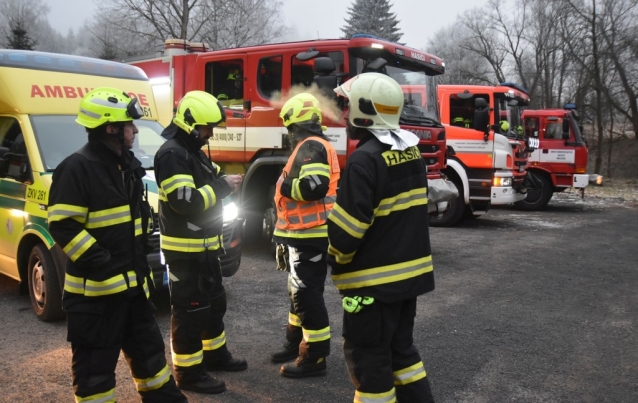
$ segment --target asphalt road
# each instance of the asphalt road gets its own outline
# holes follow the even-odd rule
[[[522,213],[510,208],[490,211],[487,215],[452,229],[431,229],[436,282],[436,290],[419,299],[415,335],[437,403],[530,402],[591,402],[638,403],[638,205],[595,200],[582,202],[574,198],[553,200],[546,212]],[[282,345],[288,306],[283,272],[277,272],[264,247],[245,250],[240,271],[226,282],[229,306],[226,321],[228,344],[234,354],[248,359],[248,371],[221,375],[229,390],[222,395],[208,396],[188,393],[190,402],[352,402],[354,390],[346,371],[341,348],[341,311],[339,295],[328,279],[326,296],[331,322],[333,344],[326,377],[297,380],[283,379],[278,373],[279,366],[268,362],[269,353]],[[71,402],[70,349],[65,340],[66,322],[44,323],[37,320],[26,296],[19,296],[17,283],[0,277],[0,402]],[[117,372],[119,402],[139,402],[126,362],[121,358]],[[157,298],[157,318],[168,344],[169,309],[166,296]]]

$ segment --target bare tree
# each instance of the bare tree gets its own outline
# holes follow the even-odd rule
[[[286,29],[282,22],[281,15],[282,4],[280,0],[113,0],[102,5],[91,25],[91,31],[102,53],[114,52],[121,56],[139,55],[161,49],[165,40],[171,38],[200,42],[207,42],[212,49],[217,49],[267,43],[274,41],[282,36]]]
[[[39,0],[0,0],[0,27],[5,44],[8,48],[32,50],[36,49],[38,43],[41,36],[41,27],[49,27],[48,23],[46,19],[49,9]]]

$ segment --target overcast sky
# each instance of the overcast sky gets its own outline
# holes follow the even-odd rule
[[[393,10],[400,21],[400,28],[404,34],[401,41],[414,48],[422,48],[426,46],[428,38],[439,29],[452,23],[455,19],[456,15],[468,9],[485,4],[486,0],[393,0]],[[348,6],[352,4],[352,0],[283,0],[284,6],[284,17],[288,26],[292,27],[292,34],[299,40],[322,38],[338,38],[343,34],[339,29],[343,26]],[[90,18],[96,9],[96,0],[42,0],[50,6],[49,19],[51,26],[65,35],[71,27],[76,33],[86,19]]]

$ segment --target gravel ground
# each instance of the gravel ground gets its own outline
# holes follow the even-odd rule
[[[544,212],[524,213],[511,208],[494,209],[479,219],[469,221],[456,228],[433,228],[431,232],[437,289],[419,299],[414,342],[420,348],[437,403],[582,402],[638,403],[638,292],[638,258],[634,252],[638,243],[638,203],[626,195],[598,194],[614,187],[606,185],[602,188],[589,188],[583,201],[576,193],[556,195]],[[190,402],[352,402],[353,390],[346,371],[341,348],[341,312],[339,296],[329,279],[326,285],[326,298],[331,320],[333,342],[327,377],[299,380],[284,379],[278,375],[278,366],[268,362],[269,353],[282,344],[287,308],[284,274],[276,271],[264,247],[245,250],[239,273],[225,281],[228,292],[227,334],[230,350],[249,361],[249,369],[243,373],[221,374],[229,390],[218,397],[188,393]],[[28,297],[18,295],[16,282],[0,277],[0,402],[73,402],[70,372],[70,349],[65,340],[65,322],[40,323],[32,313]],[[123,358],[117,370],[119,402],[140,402]],[[168,344],[169,309],[166,294],[156,297],[158,321]]]

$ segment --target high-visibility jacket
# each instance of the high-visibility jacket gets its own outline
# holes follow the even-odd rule
[[[415,146],[399,151],[390,150],[390,146],[382,143],[370,133],[366,138],[360,141],[355,151],[351,154],[343,171],[337,200],[329,217],[328,226],[329,244],[328,261],[332,267],[332,281],[343,295],[372,297],[387,303],[391,303],[414,297],[434,289],[434,280],[428,226],[427,171],[419,149]]]
[[[313,243],[317,238],[327,239],[327,218],[336,199],[336,192],[340,174],[340,170],[336,152],[328,140],[322,137],[313,135],[305,138],[299,143],[288,160],[277,183],[275,194],[275,204],[277,211],[277,221],[275,226],[274,237],[276,242],[294,245]]]
[[[66,269],[63,300],[65,309],[88,297],[99,297],[122,293],[129,289],[134,293],[143,291],[148,295],[148,282],[152,281],[146,255],[151,250],[147,240],[151,216],[150,207],[143,196],[143,177],[146,172],[130,150],[123,157],[119,157],[102,142],[90,137],[89,143],[63,161],[57,168],[53,176],[48,209],[48,223],[53,238],[69,257]],[[128,162],[129,166],[125,168],[122,161]]]
[[[168,139],[157,151],[154,164],[159,197],[159,210],[160,246],[168,264],[177,259],[205,260],[205,250],[220,255],[224,253],[222,233],[223,229],[223,207],[222,200],[230,194],[231,190],[219,166],[211,162],[201,150],[188,137],[187,133],[171,123],[161,135]]]

